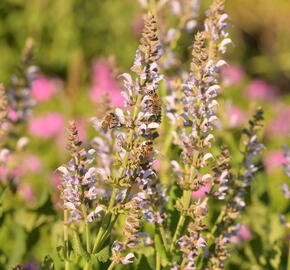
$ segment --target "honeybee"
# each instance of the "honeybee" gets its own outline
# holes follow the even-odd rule
[[[152,157],[153,151],[154,150],[152,144],[153,144],[151,140],[149,140],[144,142],[138,147],[138,151],[137,154],[138,160],[141,165],[145,164],[148,160]]]
[[[103,120],[101,124],[102,128],[105,131],[103,132],[107,132],[109,127],[109,129],[111,129],[119,125],[118,117],[117,116],[114,112],[109,112],[111,113],[107,113]]]
[[[150,113],[154,115],[154,117],[153,121],[159,122],[160,124],[161,120],[161,101],[159,96],[156,92],[152,91],[148,93],[149,98],[146,102],[146,107]]]

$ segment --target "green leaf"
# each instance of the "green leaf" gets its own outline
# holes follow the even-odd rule
[[[54,267],[54,263],[52,259],[48,254],[47,257],[46,255],[42,263],[41,264],[41,270],[52,270],[56,269]]]
[[[142,247],[138,247],[134,249],[134,253],[141,254],[139,255],[144,255],[148,258],[150,256],[154,256],[155,251],[153,247],[151,246],[140,246]]]
[[[147,259],[147,256],[146,258],[143,254],[137,268],[135,269],[141,270],[145,270],[152,269],[152,268],[149,263]]]
[[[279,269],[281,260],[282,251],[280,246],[276,243],[272,248],[269,255],[269,259],[270,263],[274,270],[275,269]]]
[[[55,249],[57,249],[58,258],[59,257],[61,261],[65,261],[66,260],[66,256],[65,247],[61,245],[62,246],[59,246]]]
[[[88,262],[89,262],[91,258],[90,259],[90,254],[84,249],[78,234],[75,230],[73,230],[72,237],[72,247],[76,254],[80,255],[82,257]]]
[[[103,263],[107,262],[110,257],[110,248],[108,244],[106,247],[105,247],[97,253],[92,255],[95,258],[100,262],[104,262]]]
[[[19,224],[14,224],[12,228],[14,240],[13,243],[13,249],[9,257],[9,262],[8,264],[9,266],[14,265],[21,261],[26,251],[27,245],[26,246],[27,238],[27,234],[24,228],[23,227],[18,225]],[[8,238],[7,241],[9,241]]]
[[[44,191],[41,196],[40,201],[37,206],[34,206],[32,210],[39,214],[44,215],[54,215],[56,214],[52,200],[51,195],[46,191]]]

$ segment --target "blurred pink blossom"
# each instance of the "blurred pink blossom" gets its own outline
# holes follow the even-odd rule
[[[7,116],[10,121],[15,122],[18,120],[18,115],[16,111],[10,106],[8,106],[8,114]]]
[[[32,118],[29,122],[29,132],[33,135],[40,138],[46,139],[51,138],[57,135],[61,132],[63,128],[63,124],[64,120],[62,115],[56,112],[52,112],[54,113],[50,113],[43,116]]]
[[[245,241],[249,241],[252,237],[251,231],[250,231],[249,227],[243,224],[240,224],[239,227],[237,234],[237,235],[231,237],[231,241],[238,244],[243,242]]]
[[[57,188],[61,183],[61,175],[57,172],[53,172],[51,175],[50,180],[53,186],[55,186]]]
[[[238,84],[242,81],[245,76],[245,73],[241,66],[237,65],[233,65],[229,66],[230,65],[224,65],[221,70],[221,74],[223,82],[225,85],[230,86]]]
[[[26,172],[39,173],[42,169],[42,164],[40,160],[36,155],[31,154],[26,156],[25,157],[22,161],[21,166],[25,171]]]
[[[33,203],[35,200],[36,199],[35,194],[32,188],[29,184],[25,183],[20,183],[18,187],[18,193],[22,199],[23,199],[28,202]]]
[[[193,200],[204,198],[209,191],[210,191],[211,187],[211,183],[209,182],[207,183],[196,191],[192,192],[192,199],[195,199]]]
[[[49,79],[44,76],[45,75],[40,74],[33,82],[32,84],[32,88],[31,92],[32,96],[35,100],[40,102],[49,100],[53,96],[56,91],[58,79]]]
[[[7,167],[3,165],[0,165],[0,182],[4,182],[6,181],[9,174],[9,171]]]
[[[21,178],[25,173],[25,171],[23,167],[19,166],[17,167],[12,170],[11,171],[10,173],[12,178]]]
[[[271,170],[279,167],[283,165],[282,164],[286,162],[286,158],[284,156],[282,151],[279,151],[275,150],[277,151],[272,151],[267,153],[263,158],[263,162],[265,166],[267,171],[269,171]]]
[[[87,124],[85,120],[83,119],[77,119],[76,121],[76,125],[78,132],[79,137],[81,141],[84,141],[85,140],[87,135],[86,134],[86,124]]]
[[[235,105],[230,105],[227,110],[227,120],[230,127],[235,128],[243,126],[246,120],[246,116],[244,111],[242,109]]]
[[[290,107],[286,107],[273,119],[268,123],[267,130],[266,130],[269,135],[277,136],[278,135],[286,136],[290,136],[290,120],[289,122],[290,116]]]
[[[255,79],[250,83],[246,89],[246,94],[248,98],[255,100],[273,100],[277,95],[277,93],[274,87],[270,85],[265,81],[260,79]]]
[[[155,159],[157,160],[153,160],[155,161],[153,162],[152,167],[155,171],[159,171],[160,169],[161,163],[159,159]]]
[[[10,178],[18,178],[24,175],[22,174],[24,173],[22,168],[18,167],[11,170],[9,170],[6,166],[0,165],[0,182],[4,182]]]
[[[104,60],[96,60],[93,65],[93,72],[92,77],[93,81],[93,85],[91,89],[89,94],[91,99],[93,102],[97,102],[101,101],[101,97],[105,94],[107,93],[111,102],[113,106],[119,107],[123,106],[123,102],[124,100],[120,93],[121,93],[121,89],[119,88],[115,79],[113,78],[112,73],[110,67],[106,61]]]

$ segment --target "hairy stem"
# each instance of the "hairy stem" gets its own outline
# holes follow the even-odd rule
[[[69,270],[70,269],[69,256],[69,248],[68,243],[69,239],[68,228],[68,211],[66,208],[64,211],[64,223],[63,227],[64,237],[64,243],[66,254],[65,266],[65,270]]]
[[[118,190],[119,189],[115,188],[113,190],[109,204],[108,210],[104,218],[103,219],[102,223],[96,238],[95,241],[93,248],[93,253],[96,252],[99,247],[101,240],[110,222],[111,216],[110,210],[114,205],[115,199],[117,195]]]
[[[161,260],[160,255],[157,251],[156,254],[156,265],[155,269],[158,270],[162,269],[161,268]]]
[[[114,267],[116,263],[115,263],[113,260],[107,270],[112,270]]]
[[[161,224],[160,223],[159,228],[160,232],[163,243],[166,251],[168,251],[168,245],[167,241],[166,236],[163,225]]]

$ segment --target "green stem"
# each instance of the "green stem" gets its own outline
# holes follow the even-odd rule
[[[161,269],[161,260],[160,255],[157,251],[156,254],[156,268],[154,269],[159,270]]]
[[[101,247],[109,236],[111,231],[112,231],[112,229],[116,222],[119,216],[119,214],[117,214],[113,217],[115,218],[111,221],[110,221],[109,225],[103,235],[100,241],[100,245]],[[131,191],[131,187],[130,186],[127,190],[125,197],[122,202],[123,203],[125,203],[127,200],[129,196]]]
[[[186,262],[186,258],[183,258],[180,269],[184,269]]]
[[[88,253],[91,253],[91,247],[90,238],[90,234],[89,223],[87,222],[85,222],[85,226],[86,240],[86,248]]]
[[[169,184],[168,181],[168,177],[167,179],[168,173],[167,174],[168,168],[168,164],[170,164],[170,157],[168,154],[172,142],[173,136],[173,131],[175,130],[175,126],[169,124],[169,127],[164,126],[164,130],[168,130],[166,132],[166,136],[162,148],[161,152],[164,157],[164,159],[162,159],[160,170],[160,180],[162,184]]]
[[[112,270],[114,267],[116,263],[115,263],[113,260],[107,270]]]
[[[290,241],[289,239],[288,243],[289,241],[288,246],[289,244],[288,248],[288,252],[287,265],[287,270],[290,270]]]
[[[89,254],[91,251],[90,234],[89,224],[90,223],[86,222],[86,217],[87,215],[85,205],[82,205],[82,212],[84,220],[85,229],[86,243],[86,249]]]
[[[173,240],[171,244],[170,251],[172,253],[176,242],[180,236],[180,235],[182,231],[185,220],[185,215],[181,213],[177,227],[177,228],[174,235]],[[193,156],[192,163],[189,176],[188,183],[192,183],[193,182],[194,174],[196,166],[196,162],[198,158],[199,153],[196,151],[194,151]],[[188,209],[190,205],[191,201],[191,195],[192,191],[190,190],[185,190],[183,194],[183,205],[184,209]]]
[[[103,219],[102,223],[96,238],[93,248],[93,254],[98,249],[101,242],[101,240],[107,228],[110,223],[111,217],[110,209],[114,206],[115,199],[117,195],[118,189],[115,187],[114,187],[109,204],[107,213]]]
[[[64,243],[66,254],[65,266],[65,270],[69,270],[70,269],[69,256],[69,248],[68,243],[69,239],[68,228],[68,211],[66,208],[64,211],[64,223],[63,227],[64,237]]]
[[[163,242],[166,252],[168,251],[168,245],[167,241],[166,236],[163,225],[161,224],[160,223],[159,228],[160,232],[162,240],[163,240]]]
[[[97,250],[103,234],[104,234],[105,230],[103,226],[101,225],[100,229],[99,230],[96,238],[94,244],[93,248],[92,253],[95,253]],[[106,217],[105,215],[104,220]]]
[[[118,190],[118,188],[113,188],[113,190],[109,204],[108,210],[110,211],[114,205],[116,196],[117,196]]]
[[[91,264],[87,262],[85,265],[84,270],[90,270],[92,265]]]
[[[151,12],[153,12],[155,16],[156,14],[156,4],[155,0],[150,0],[149,5],[150,3],[150,8]]]
[[[111,208],[114,206],[115,200],[118,190],[118,188],[114,187],[113,190],[109,204],[107,213],[105,215],[102,221],[102,223],[96,238],[94,244],[92,252],[96,252],[103,241],[109,232],[108,229],[110,226],[111,220],[111,216],[112,216],[110,212]],[[132,128],[128,136],[128,145],[129,149],[127,149],[124,157],[122,163],[119,174],[119,179],[121,179],[127,166],[129,155],[132,145],[132,143],[134,135],[134,129]],[[140,104],[142,100],[142,95],[138,95],[135,106],[132,118],[133,122],[133,124],[138,115],[138,113],[140,109]]]
[[[116,222],[119,215],[118,213],[116,216],[115,214],[113,221],[111,221],[108,227],[104,233],[100,241],[100,246],[102,246],[107,239],[109,237],[114,225]]]
[[[170,247],[170,252],[172,253],[176,242],[178,238],[181,233],[184,223],[185,219],[185,216],[184,215],[180,215],[180,216],[176,230]]]
[[[175,244],[181,234],[185,220],[185,218],[186,218],[184,214],[181,214],[179,219],[177,227],[170,247],[170,252],[172,253],[174,249]],[[186,190],[184,193],[183,198],[184,196],[184,208],[187,210],[190,204],[191,198],[191,190]]]
[[[214,235],[217,230],[218,226],[221,222],[223,218],[225,213],[225,209],[223,209],[220,213],[217,219],[216,220],[214,225],[211,231],[210,236],[211,234],[214,238]]]

